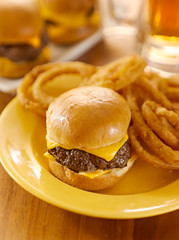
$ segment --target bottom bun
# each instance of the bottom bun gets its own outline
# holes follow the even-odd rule
[[[73,186],[84,190],[88,190],[92,191],[96,190],[100,190],[104,189],[109,188],[115,185],[124,174],[128,172],[128,171],[132,166],[136,158],[132,157],[129,161],[127,166],[124,168],[116,168],[112,170],[112,171],[99,176],[91,179],[91,178],[81,175],[60,164],[54,160],[49,160],[49,166],[51,171],[57,178],[66,183]]]
[[[34,67],[41,64],[47,63],[49,60],[49,51],[48,47],[45,47],[37,58],[32,61],[14,62],[5,57],[0,56],[0,76],[2,76],[6,78],[18,78],[22,77],[27,73]]]

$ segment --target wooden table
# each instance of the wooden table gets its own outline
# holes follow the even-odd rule
[[[145,240],[149,239],[156,240],[175,240],[179,239],[179,211],[175,211],[164,215],[141,219],[121,220],[117,220],[103,219],[84,216],[69,212],[53,206],[38,199],[23,189],[13,181],[0,164],[0,240],[55,240],[59,239],[68,240],[88,240],[107,239],[130,240],[134,239],[139,240]],[[127,53],[132,52],[134,48],[134,44],[121,39],[114,41],[111,45],[110,41],[102,41],[89,52],[79,59],[80,60],[88,63],[92,63],[97,65],[101,65]],[[9,95],[0,92],[0,112],[13,97]],[[120,42],[125,43],[126,49]]]

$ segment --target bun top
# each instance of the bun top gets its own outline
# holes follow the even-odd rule
[[[60,146],[71,149],[77,148],[78,149],[82,148],[91,149],[104,147],[116,143],[122,139],[127,131],[131,117],[130,110],[128,104],[119,94],[108,88],[91,86],[87,86],[83,87],[75,88],[64,93],[52,103],[51,103],[47,112],[47,138],[55,142]]]
[[[43,24],[39,11],[39,8],[36,0],[16,0],[18,1],[10,0],[0,0],[0,44],[18,44],[29,43],[33,42],[34,46],[35,44],[35,40],[34,40],[41,32]]]

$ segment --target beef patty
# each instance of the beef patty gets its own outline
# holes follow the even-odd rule
[[[48,39],[46,31],[44,30],[41,35],[41,41],[40,46],[36,48],[28,44],[23,44],[5,45],[0,45],[0,56],[6,57],[7,58],[12,61],[16,62],[25,61],[31,61],[35,59],[39,56],[43,49],[47,44],[48,43]]]
[[[109,162],[104,159],[92,154],[86,152],[82,150],[74,149],[72,149],[68,150],[60,147],[56,147],[52,149],[48,149],[48,151],[56,160],[58,162],[72,170],[76,172],[85,171],[94,171],[98,169],[106,170],[107,169],[119,168],[123,168],[128,165],[127,164],[127,163],[131,156],[130,149],[130,145],[128,141],[123,144],[123,145],[118,151],[112,160]]]

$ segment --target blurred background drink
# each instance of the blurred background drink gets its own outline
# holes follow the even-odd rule
[[[140,17],[143,4],[143,0],[98,0],[101,19],[103,41],[109,52],[108,57],[108,62],[112,61],[120,57],[136,52],[136,44],[138,32],[138,24]]]
[[[137,32],[137,24],[139,17],[143,0],[133,0],[135,1],[127,0],[99,0],[99,5],[101,13],[102,19],[103,32],[105,36],[111,36],[111,34],[114,38],[116,35],[123,35],[134,36]]]
[[[50,40],[58,44],[69,44],[77,42],[89,36],[97,30],[99,26],[99,15],[97,9],[97,5],[95,0],[39,0],[40,2],[41,13],[46,22],[47,26],[47,30]]]
[[[179,41],[179,0],[149,0],[149,19],[151,28],[151,32],[153,36],[165,41],[165,40],[174,43]]]
[[[179,0],[148,0],[146,7],[142,25],[141,29],[142,43],[142,54],[146,59],[151,67],[162,70],[172,72],[179,72]]]

